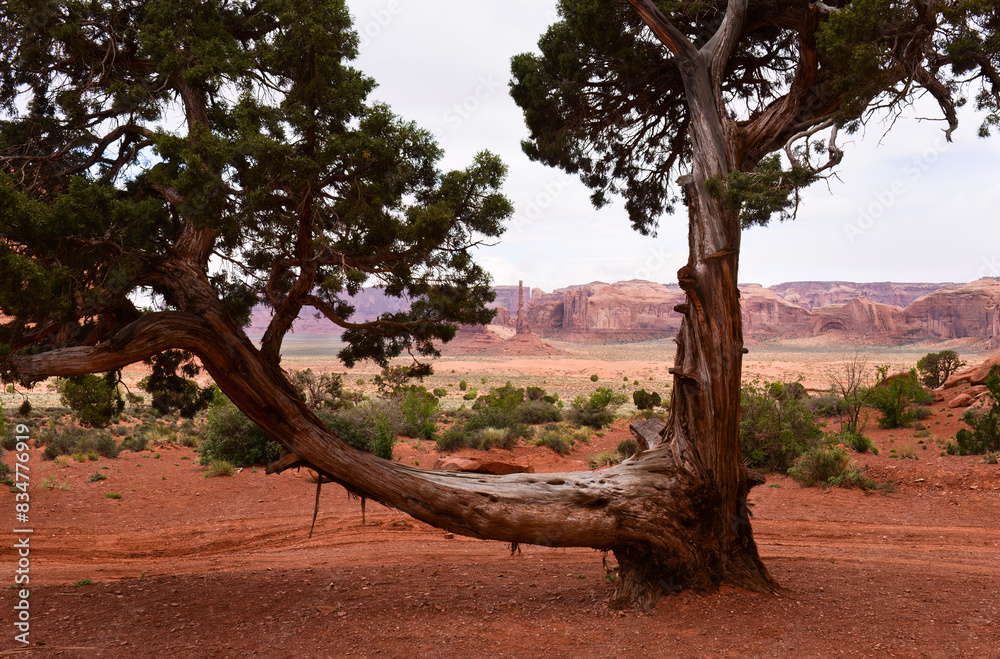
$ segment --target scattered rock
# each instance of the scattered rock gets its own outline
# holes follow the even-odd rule
[[[963,393],[954,397],[947,403],[947,407],[952,409],[970,406],[974,401],[974,397],[967,393]]]
[[[332,613],[336,611],[336,607],[327,605],[317,605],[316,607],[319,612],[325,614]]]
[[[452,456],[438,459],[433,468],[434,470],[491,474],[496,475],[502,475],[520,473],[534,473],[534,468],[529,465],[523,465],[516,463],[497,460],[484,460],[473,458],[464,458]]]

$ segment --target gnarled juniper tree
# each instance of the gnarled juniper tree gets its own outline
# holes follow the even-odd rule
[[[299,313],[317,312],[345,330],[344,362],[433,350],[432,340],[451,337],[455,324],[487,321],[488,279],[469,257],[472,244],[498,236],[511,206],[496,192],[505,169],[485,153],[465,170],[442,174],[434,167],[440,153],[427,134],[365,99],[374,83],[348,65],[357,45],[343,1],[333,0],[118,0],[113,2],[12,0],[0,7],[0,264],[0,363],[4,377],[30,383],[51,376],[110,371],[174,348],[195,353],[226,395],[294,455],[354,491],[457,534],[505,541],[613,550],[622,567],[616,601],[647,608],[666,587],[712,587],[724,580],[765,591],[775,585],[757,555],[745,504],[751,480],[738,459],[738,405],[742,337],[736,281],[741,217],[758,224],[793,204],[794,190],[841,159],[834,139],[828,140],[828,164],[814,164],[810,138],[823,128],[851,127],[872,104],[899,105],[923,87],[938,98],[951,124],[967,78],[988,82],[977,100],[996,122],[996,13],[990,3],[914,4],[874,0],[828,4],[786,0],[715,2],[563,1],[563,19],[544,37],[542,57],[515,60],[515,96],[528,113],[531,155],[583,175],[600,204],[608,193],[624,193],[635,227],[649,232],[657,216],[683,195],[691,222],[691,260],[679,275],[687,293],[666,442],[601,473],[489,477],[421,471],[355,451],[328,431],[301,400],[278,365],[282,339]],[[348,295],[370,281],[413,301],[409,311],[354,323]],[[262,300],[275,311],[259,349],[243,333],[252,305]],[[145,289],[163,301],[161,312],[136,309],[134,293]],[[790,167],[771,155],[784,148]],[[671,178],[681,173],[679,193],[672,192]]]
[[[679,532],[674,539],[620,544],[614,548],[623,567],[619,596],[641,603],[651,601],[664,582],[710,586],[723,580],[767,591],[774,583],[757,555],[745,502],[751,481],[740,463],[738,409],[743,341],[737,280],[741,229],[795,213],[800,188],[828,174],[844,157],[837,145],[838,130],[854,131],[875,111],[894,112],[926,92],[941,106],[948,139],[957,125],[956,109],[971,93],[986,115],[981,135],[998,123],[1000,6],[995,1],[873,0],[560,0],[561,19],[539,40],[541,54],[514,57],[512,93],[525,115],[531,136],[523,145],[529,157],[579,175],[599,208],[614,194],[623,197],[633,227],[644,234],[655,230],[658,218],[683,201],[689,220],[689,261],[677,274],[687,300],[677,308],[684,316],[678,339],[670,414],[661,445],[618,469],[659,483],[675,497],[673,507],[650,513],[683,521],[680,529],[664,524],[661,533]]]

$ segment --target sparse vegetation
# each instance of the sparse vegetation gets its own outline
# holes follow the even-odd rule
[[[917,369],[920,373],[922,383],[932,389],[939,387],[956,371],[966,365],[954,350],[946,350],[939,353],[929,353],[917,362]]]
[[[798,388],[790,387],[788,383],[755,381],[744,384],[741,393],[741,405],[740,440],[744,462],[754,468],[784,472],[789,469],[798,457],[817,445],[822,433],[813,415],[800,397]]]
[[[219,393],[213,400],[208,409],[208,418],[204,432],[205,438],[200,447],[200,463],[207,466],[214,460],[223,460],[237,466],[250,466],[270,463],[280,457],[281,449],[259,426],[245,415],[223,394]]]
[[[854,462],[846,450],[839,447],[817,447],[809,450],[800,457],[788,471],[788,475],[805,487],[819,486],[824,487],[856,487],[867,490],[872,489],[891,491],[891,484],[880,484],[865,476],[863,471]]]
[[[648,392],[644,389],[633,392],[633,402],[638,410],[651,410],[662,405],[662,400],[660,394],[656,392]]]
[[[104,457],[113,458],[117,457],[120,451],[120,447],[110,433],[102,430],[94,430],[71,426],[58,429],[50,429],[41,433],[36,440],[36,446],[40,447],[44,446],[43,457],[48,460],[52,460],[61,455],[87,454],[92,452]]]
[[[954,446],[954,452],[960,455],[977,455],[1000,451],[1000,366],[993,366],[985,382],[989,395],[992,401],[988,408],[970,409],[964,413],[962,419],[970,427],[961,429],[956,433],[956,444],[949,444],[949,453],[953,453],[950,447]]]
[[[234,472],[235,468],[233,464],[224,460],[218,459],[213,459],[209,461],[204,477],[208,478],[224,476],[232,476]]]
[[[87,427],[102,428],[107,426],[117,419],[124,409],[125,403],[119,391],[120,372],[110,372],[102,375],[87,374],[58,378],[55,383],[62,402],[73,411],[80,424]]]
[[[626,394],[616,393],[606,387],[600,387],[588,396],[581,394],[572,401],[570,410],[567,415],[570,421],[577,427],[587,426],[597,429],[611,425],[615,418],[615,410],[628,400]]]
[[[878,379],[869,396],[869,404],[881,413],[878,424],[883,428],[897,428],[906,426],[917,418],[913,408],[933,401],[933,397],[923,389],[918,380],[916,370],[912,369],[904,374],[888,376],[888,366],[882,366],[877,369]]]

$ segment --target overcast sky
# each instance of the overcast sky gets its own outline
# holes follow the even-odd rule
[[[529,161],[519,147],[527,133],[520,111],[508,95],[511,56],[536,49],[538,38],[555,19],[556,0],[348,0],[363,44],[357,66],[377,80],[376,99],[389,103],[396,113],[436,133],[447,152],[443,168],[463,168],[483,148],[500,155],[510,168],[505,192],[515,205],[515,216],[498,245],[478,251],[478,261],[492,273],[496,284],[513,284],[523,278],[525,285],[550,290],[571,284],[638,279],[675,283],[677,270],[686,260],[686,214],[662,217],[657,238],[643,237],[632,231],[620,200],[597,212],[589,203],[587,188],[565,173]],[[870,123],[864,135],[841,136],[846,155],[835,180],[809,188],[796,221],[746,231],[743,242],[740,281],[771,285],[788,281],[821,280],[922,282],[968,282],[983,276],[1000,276],[1000,187],[997,183],[1000,160],[1000,136],[985,140],[977,138],[978,116],[967,111],[951,145],[944,142],[942,121],[917,121],[916,116],[937,117],[932,104],[908,112],[886,136],[887,125]]]

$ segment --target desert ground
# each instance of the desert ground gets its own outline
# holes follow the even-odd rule
[[[11,622],[16,590],[2,588],[0,652],[40,657],[233,656],[605,657],[638,655],[692,657],[851,656],[934,657],[1000,656],[1000,599],[995,588],[1000,569],[1000,468],[979,458],[942,455],[941,446],[961,426],[960,413],[936,402],[924,423],[933,434],[919,440],[912,429],[882,430],[870,423],[868,434],[882,451],[855,457],[870,478],[896,484],[893,493],[801,487],[786,476],[774,475],[751,493],[755,534],[763,559],[783,589],[773,596],[726,587],[713,593],[670,592],[650,614],[609,610],[614,558],[591,550],[525,546],[514,556],[507,545],[452,536],[370,502],[364,511],[336,485],[323,486],[315,533],[309,538],[316,484],[305,471],[266,476],[261,469],[244,469],[230,477],[205,478],[194,449],[167,445],[110,459],[60,465],[31,453],[31,648],[14,643]],[[666,391],[673,349],[670,340],[620,345],[555,344],[568,354],[557,358],[442,357],[425,385],[454,389],[445,402],[459,406],[458,381],[483,389],[505,383],[541,385],[565,399],[601,384],[629,392],[640,387]],[[899,371],[942,344],[858,348],[835,338],[822,341],[752,346],[744,367],[747,378],[798,380],[816,392],[828,388],[830,373],[857,352]],[[624,417],[609,431],[562,458],[543,446],[490,451],[546,472],[589,469],[588,458],[630,436]],[[342,372],[331,347],[305,337],[289,337],[283,366]],[[409,464],[432,466],[438,456],[434,442],[400,439],[393,457]],[[346,374],[347,384],[367,391],[377,367],[365,364]],[[6,540],[0,567],[5,583],[12,584],[16,560]],[[0,493],[4,528],[14,528],[14,494]],[[972,346],[949,346],[972,364],[987,356]],[[35,405],[55,404],[55,393],[31,393]],[[21,395],[4,394],[8,414]],[[100,470],[109,478],[91,483],[89,475]],[[482,453],[463,448],[459,456]]]

